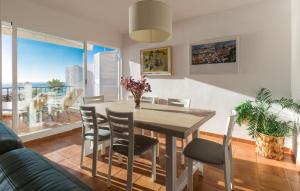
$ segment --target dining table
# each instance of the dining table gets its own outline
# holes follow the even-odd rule
[[[135,108],[135,105],[133,101],[117,101],[115,102],[107,102],[90,104],[95,107],[97,113],[103,117],[106,117],[106,108],[119,112],[133,112],[134,124],[135,127],[152,131],[165,135],[166,139],[166,149],[165,153],[166,161],[166,174],[165,185],[167,191],[175,191],[184,189],[188,182],[187,171],[188,167],[183,171],[179,177],[177,177],[176,154],[176,138],[186,139],[191,134],[193,139],[198,137],[198,132],[200,127],[215,115],[216,111],[181,107],[158,104],[141,103],[140,108]]]

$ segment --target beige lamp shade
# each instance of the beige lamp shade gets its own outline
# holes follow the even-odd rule
[[[130,6],[129,11],[129,34],[130,38],[136,41],[143,42],[161,42],[166,40],[170,38],[172,34],[172,15],[170,7],[164,3],[159,1],[151,0],[141,0]]]

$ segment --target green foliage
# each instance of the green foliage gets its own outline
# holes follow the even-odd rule
[[[64,82],[63,82],[58,79],[51,79],[53,80],[49,81],[48,82],[49,87],[53,89],[53,90],[58,92],[62,90],[62,86],[64,86]]]
[[[255,101],[250,101],[248,100],[242,103],[235,108],[238,114],[237,122],[240,126],[243,123],[248,123],[248,129],[249,133],[254,139],[257,135],[257,133],[262,133],[270,136],[281,137],[290,135],[293,128],[291,121],[285,121],[279,118],[279,114],[280,112],[276,114],[270,111],[273,104],[277,104],[281,106],[281,111],[284,109],[288,109],[300,114],[300,105],[294,102],[294,100],[289,98],[273,99],[271,91],[265,88],[260,89],[258,92]]]
[[[64,82],[62,82],[58,79],[53,79],[50,81],[48,81],[48,85],[52,88],[64,86]]]

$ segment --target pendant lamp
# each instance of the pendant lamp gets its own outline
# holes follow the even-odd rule
[[[129,34],[130,38],[136,41],[141,42],[149,43],[154,42],[161,42],[171,38],[172,32],[172,13],[170,7],[166,4],[162,2],[154,0],[141,0],[131,5],[129,9]]]

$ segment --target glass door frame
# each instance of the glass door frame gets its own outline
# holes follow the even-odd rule
[[[84,79],[85,87],[84,85],[85,91],[84,90],[86,96],[87,94],[87,92],[86,92],[88,80],[87,77],[88,70],[87,63],[87,58],[88,44],[90,44],[103,47],[108,48],[114,49],[114,53],[115,51],[118,55],[118,79],[120,79],[123,73],[122,55],[120,49],[121,48],[117,48],[110,46],[108,46],[97,43],[90,41],[84,41],[84,57]],[[118,100],[122,100],[123,99],[122,86],[121,88],[120,83],[118,83]]]
[[[12,128],[17,134],[19,131],[19,124],[18,103],[18,44],[17,40],[18,36],[18,26],[11,22],[10,22],[12,29]],[[83,79],[84,83],[83,84],[84,96],[86,95],[87,85],[88,82],[87,77],[87,61],[88,43],[109,48],[115,49],[115,50],[118,54],[118,78],[120,78],[122,73],[122,59],[120,49],[118,48],[102,45],[93,42],[87,41],[81,41],[83,44],[84,53],[83,54]],[[2,24],[5,23],[9,23],[7,22],[2,22],[1,20],[0,39],[0,92],[2,97],[3,90],[2,89],[3,85],[2,74],[3,69],[2,56]],[[3,115],[3,107],[2,109],[3,101],[1,96],[0,105],[0,120],[2,119]],[[118,99],[120,100],[122,96],[122,90],[119,84],[118,87]]]

